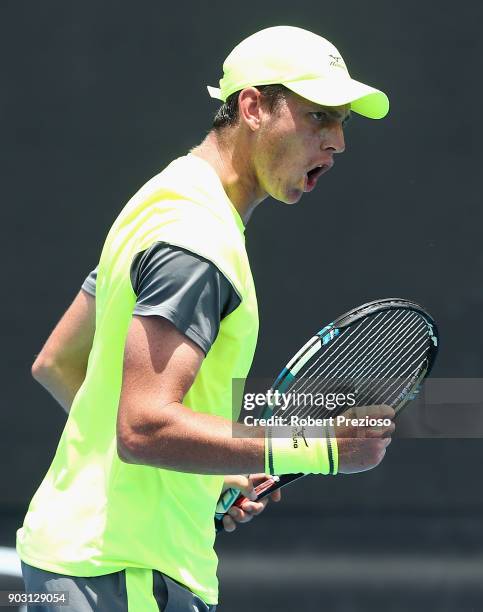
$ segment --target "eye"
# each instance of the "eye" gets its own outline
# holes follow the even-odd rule
[[[351,119],[351,114],[348,114],[342,122],[342,127],[344,127],[345,128]]]
[[[330,120],[329,116],[326,112],[322,111],[315,111],[317,112],[312,112],[310,113],[313,118],[318,122],[327,122]]]

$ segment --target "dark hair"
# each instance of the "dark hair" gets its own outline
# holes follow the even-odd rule
[[[218,110],[214,117],[212,126],[216,131],[236,124],[239,118],[238,97],[241,90],[230,95]],[[286,98],[288,90],[284,85],[278,84],[269,84],[256,87],[267,101],[271,112],[276,108],[281,100]]]

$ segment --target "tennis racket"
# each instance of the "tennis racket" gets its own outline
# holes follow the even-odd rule
[[[417,394],[425,377],[429,375],[438,351],[438,331],[434,320],[419,304],[400,298],[390,298],[373,301],[358,307],[346,313],[322,329],[302,346],[282,370],[270,389],[272,398],[276,391],[294,397],[304,396],[323,397],[330,393],[354,394],[355,406],[379,405],[383,404],[391,406],[397,415]],[[327,408],[326,402],[322,405],[297,405],[283,408],[283,416],[287,420],[296,413],[299,417],[310,416],[315,419],[334,417],[346,410],[348,406]],[[223,530],[222,519],[232,505],[240,506],[248,499],[232,488],[224,492],[217,505],[215,516],[216,531]],[[306,474],[286,474],[271,477],[255,488],[259,500]],[[267,418],[281,414],[282,409],[271,402],[264,407],[262,417]]]

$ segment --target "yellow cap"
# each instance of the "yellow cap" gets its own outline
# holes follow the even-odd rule
[[[324,38],[301,28],[289,26],[277,26],[262,30],[250,36],[237,45],[224,61],[223,68],[223,77],[219,82],[220,88],[207,87],[211,97],[225,101],[232,93],[251,86],[271,84],[282,84],[299,95],[315,103],[326,106],[340,106],[350,103],[353,111],[370,118],[377,119],[383,118],[389,111],[389,100],[385,93],[351,78],[344,61],[337,48]]]

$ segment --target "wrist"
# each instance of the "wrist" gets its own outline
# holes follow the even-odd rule
[[[267,428],[265,439],[265,471],[270,474],[310,473],[317,474],[336,474],[338,470],[338,452],[337,441],[333,433],[324,428],[321,435],[309,437],[303,427],[289,428]]]

